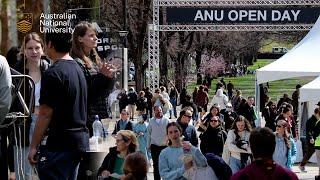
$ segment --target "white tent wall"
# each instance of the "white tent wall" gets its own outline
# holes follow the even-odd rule
[[[300,102],[305,102],[314,100],[314,101],[318,102],[320,99],[320,77],[317,77],[317,78],[301,87],[300,90]],[[319,62],[320,60],[320,54],[319,56]],[[320,68],[319,66],[318,68]]]
[[[320,77],[317,77],[317,78],[301,87],[300,89],[300,93],[299,104],[304,103],[302,104],[306,104],[299,109],[301,109],[300,113],[301,121],[301,134],[303,137],[305,129],[305,125],[307,118],[311,117],[316,107],[317,102],[320,101]],[[307,108],[307,110],[304,109]],[[304,112],[308,111],[307,112],[307,113]]]
[[[299,109],[300,115],[299,132],[301,143],[306,143],[306,124],[307,120],[311,117],[316,107],[316,105],[315,105],[317,102],[313,100],[309,101],[301,102],[300,105],[300,111]],[[315,152],[309,160],[309,162],[316,163],[317,161],[317,159],[315,154]],[[296,162],[300,162],[302,161],[301,152],[300,155],[297,156],[296,161]],[[298,152],[299,151],[302,151],[302,147],[297,147]]]
[[[314,110],[317,106],[316,105],[320,100],[320,77],[317,77],[317,78],[307,84],[306,84],[300,88],[300,97],[299,101],[302,102],[299,104],[302,104],[300,114],[301,119],[300,130],[301,140],[305,139],[306,131],[305,133],[306,125],[306,121],[313,115],[314,111]],[[314,154],[309,161],[312,162],[316,162],[316,159]]]

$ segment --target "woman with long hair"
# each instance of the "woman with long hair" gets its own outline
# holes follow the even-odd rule
[[[200,137],[201,142],[200,145],[201,152],[205,155],[208,153],[213,153],[221,157],[222,156],[223,148],[225,142],[227,137],[227,133],[226,132],[223,128],[220,121],[218,116],[213,116],[209,121],[208,125],[207,126],[206,131],[201,134]]]
[[[285,120],[288,124],[287,129],[290,134],[295,138],[297,137],[296,127],[296,123],[293,116],[293,107],[292,105],[285,102],[284,102],[279,109],[280,113],[280,115],[275,119],[277,120],[281,120],[281,119]]]
[[[199,167],[206,167],[207,165],[206,159],[199,149],[193,146],[188,142],[182,142],[181,138],[182,130],[180,126],[175,122],[172,122],[167,125],[166,129],[168,138],[168,147],[162,150],[159,157],[159,170],[161,178],[164,180],[181,179],[185,179],[183,176],[184,172],[189,169],[193,166],[193,161]],[[183,154],[187,154],[190,155],[183,158]]]
[[[128,130],[120,130],[117,134],[115,138],[116,138],[116,147],[114,147],[110,148],[109,152],[104,159],[102,164],[98,171],[98,176],[100,176],[104,178],[111,179],[111,174],[116,174],[120,175],[120,176],[124,174],[123,169],[123,167],[124,161],[127,155],[134,152],[138,149],[138,143],[137,139],[135,135],[132,131]]]
[[[296,159],[297,151],[296,146],[293,139],[290,134],[287,130],[288,124],[284,119],[281,119],[277,121],[275,136],[276,134],[276,145],[275,150],[273,156],[273,160],[282,166],[287,168],[291,168]]]
[[[114,66],[108,63],[102,62],[95,49],[97,46],[97,37],[96,32],[94,28],[90,23],[86,22],[81,22],[76,25],[73,33],[72,42],[71,56],[75,59],[82,69],[86,78],[88,90],[88,115],[87,126],[91,135],[93,134],[92,125],[95,119],[95,115],[99,115],[101,119],[109,117],[108,112],[106,101],[106,97],[108,96],[108,91],[111,91],[114,85],[114,74],[116,70]]]
[[[224,115],[220,113],[220,107],[216,104],[214,104],[210,109],[208,114],[201,120],[200,121],[198,131],[203,132],[205,131],[208,126],[209,122],[210,121],[212,117],[217,116],[218,116],[221,123],[224,121]],[[222,126],[224,125],[222,124],[221,124]]]
[[[228,133],[226,142],[229,150],[231,154],[230,155],[230,160],[229,164],[232,170],[233,174],[237,172],[242,169],[250,163],[251,159],[251,152],[249,144],[249,139],[251,130],[251,126],[247,119],[244,117],[240,115],[234,122],[231,129]]]
[[[241,90],[238,90],[237,88],[236,93],[232,98],[231,101],[233,108],[234,106],[234,111],[238,113],[239,107],[240,107],[240,103],[243,98],[242,99],[242,94]]]
[[[41,78],[44,74],[45,70],[49,68],[49,62],[42,58],[44,51],[44,45],[43,41],[37,33],[33,32],[26,35],[23,42],[21,49],[21,54],[23,54],[23,60],[19,61],[14,68],[16,70],[22,74],[29,75],[34,82],[34,99],[30,99],[29,95],[31,90],[30,83],[25,81],[22,86],[21,93],[25,100],[26,104],[32,104],[33,110],[30,115],[25,121],[20,121],[25,123],[18,124],[18,129],[16,132],[17,137],[17,141],[21,141],[22,147],[28,147],[31,141],[35,126],[37,118],[39,114],[40,103],[39,102],[40,96],[41,82]],[[11,112],[24,112],[24,110],[17,97],[11,107]],[[27,154],[25,154],[25,158],[23,157],[21,158],[26,160],[24,161],[22,167],[25,167],[24,171],[26,176],[27,177],[31,176],[31,168],[29,162],[27,162],[27,158]],[[17,177],[22,175],[19,170],[17,162],[20,157],[15,157],[15,168]],[[22,152],[28,152],[27,148],[26,150],[22,150]],[[17,150],[17,146],[15,146],[14,150]],[[20,142],[17,142],[19,146]],[[19,154],[18,152],[14,154]],[[24,154],[21,155],[24,156]]]

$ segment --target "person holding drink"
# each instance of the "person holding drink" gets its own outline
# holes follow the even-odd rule
[[[188,170],[194,166],[201,167],[207,167],[207,162],[205,156],[201,153],[199,149],[193,146],[187,141],[182,141],[181,137],[182,133],[181,127],[175,122],[171,122],[167,124],[166,130],[168,138],[168,147],[162,150],[159,157],[159,169],[160,175],[163,180],[180,179],[185,179],[183,175]]]

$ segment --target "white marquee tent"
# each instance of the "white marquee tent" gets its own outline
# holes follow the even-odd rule
[[[272,63],[261,68],[256,71],[256,83],[259,84],[265,83],[271,81],[279,80],[284,79],[295,77],[310,76],[320,76],[320,17],[319,17],[312,29],[309,32],[302,40],[287,53],[277,60]]]
[[[256,97],[260,96],[259,88],[259,84],[260,84],[272,81],[290,78],[296,77],[311,76],[320,76],[320,16],[315,24],[306,36],[295,46],[287,53],[277,60],[261,68],[257,69],[256,74]],[[255,108],[259,109],[259,98],[256,98],[256,103],[257,107]]]
[[[316,102],[320,101],[320,77],[317,77],[316,79],[312,81],[307,84],[306,84],[300,88],[300,102],[305,102],[312,101]],[[319,57],[319,62],[320,60],[320,55]]]
[[[300,97],[299,101],[303,103],[304,104],[300,107],[301,117],[301,125],[300,123],[301,129],[300,133],[303,137],[306,133],[305,129],[307,120],[313,113],[313,109],[317,108],[316,107],[317,102],[320,101],[320,76],[314,80],[305,85],[300,88]],[[311,159],[308,161],[313,162],[317,162],[316,159],[315,155],[313,155]]]
[[[259,88],[259,84],[260,84],[272,81],[296,77],[313,76],[320,76],[320,17],[319,17],[312,29],[309,32],[302,40],[287,53],[280,58],[274,62],[261,68],[256,71],[256,108],[259,109],[259,99],[260,95]],[[300,90],[300,102],[305,102],[302,111],[306,110],[305,116],[309,116],[310,110],[314,107],[316,102],[320,100],[320,77],[311,82],[303,86]],[[298,148],[300,152],[296,160],[299,161],[302,159],[301,154],[301,148],[302,147]],[[301,119],[300,125],[303,130],[305,125],[305,120]],[[313,157],[311,161],[314,161],[314,155]]]

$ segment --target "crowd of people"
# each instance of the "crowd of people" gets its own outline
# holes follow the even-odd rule
[[[93,134],[93,124],[97,116],[101,119],[120,116],[112,133],[117,145],[111,148],[103,160],[97,174],[98,179],[147,179],[148,166],[153,165],[153,176],[155,180],[190,179],[271,179],[298,179],[290,169],[295,161],[297,152],[294,138],[298,138],[294,114],[296,109],[285,96],[277,107],[273,101],[267,101],[262,113],[266,121],[266,128],[259,128],[258,119],[253,96],[244,98],[231,82],[227,84],[222,80],[216,85],[214,97],[210,101],[208,93],[211,88],[204,84],[197,87],[190,95],[184,87],[179,94],[172,82],[167,87],[161,86],[152,92],[146,87],[138,93],[131,86],[127,93],[114,79],[119,68],[100,59],[95,49],[97,45],[97,35],[92,25],[86,22],[80,22],[75,28],[73,33],[46,33],[44,42],[37,33],[27,34],[20,50],[24,58],[13,65],[11,73],[30,75],[34,83],[24,82],[24,98],[27,104],[31,103],[32,111],[27,118],[16,122],[9,129],[10,138],[8,155],[11,179],[33,179],[36,175],[41,179],[77,179],[78,170],[84,153],[89,151],[89,139]],[[25,111],[18,98],[12,102],[9,94],[11,85],[8,63],[0,56],[1,83],[0,94],[1,110],[0,123],[11,106],[10,112]],[[320,112],[318,107],[314,115],[307,125],[309,145],[308,154],[299,168],[304,171],[305,164],[315,150],[320,157],[320,151],[315,148],[320,131],[319,117]],[[177,106],[181,106],[181,110],[177,111]],[[3,135],[0,141],[3,147]],[[9,171],[1,169],[2,172]]]
[[[152,161],[154,170],[154,179],[181,179],[186,178],[190,166],[183,157],[190,148],[188,145],[197,148],[193,153],[199,152],[205,157],[209,154],[213,154],[224,160],[233,175],[257,161],[251,149],[250,139],[252,131],[259,126],[258,121],[258,114],[254,106],[255,97],[251,96],[247,98],[242,97],[240,90],[235,90],[232,83],[225,84],[222,82],[218,82],[214,97],[210,101],[208,93],[209,88],[204,85],[195,88],[193,92],[189,94],[184,87],[179,95],[173,85],[167,94],[166,88],[162,86],[152,94],[148,89],[141,91],[139,96],[149,94],[144,100],[145,104],[144,108],[138,108],[140,102],[136,101],[137,109],[139,109],[137,126],[143,125],[142,134],[134,130],[139,138],[144,135],[145,137],[141,143],[144,149],[139,149],[145,156],[149,163]],[[276,169],[280,167],[284,168],[286,172],[290,171],[296,159],[297,153],[296,143],[295,142],[298,136],[297,132],[294,103],[286,94],[280,100],[277,105],[273,101],[268,101],[262,111],[262,116],[266,122],[265,126],[270,129],[264,129],[263,132],[273,132],[274,142],[274,147],[266,165],[271,165]],[[206,163],[200,164],[202,155],[196,155],[191,153],[193,166],[199,168],[208,166],[209,159]],[[300,166],[301,171],[305,171],[304,166],[315,150],[312,148]],[[178,105],[182,107],[178,116],[171,113]],[[166,103],[171,102],[171,96],[177,104],[172,104],[167,107]],[[153,113],[152,117],[148,111],[148,107],[152,107]],[[180,134],[178,140],[174,133]],[[275,176],[272,172],[268,172],[270,176]],[[291,173],[287,176],[296,176]],[[309,145],[314,148],[314,143]],[[313,135],[314,139],[319,135]],[[295,90],[293,96],[297,95]],[[258,166],[263,162],[259,161]],[[168,95],[173,93],[175,96]],[[147,103],[150,102],[151,106]]]

